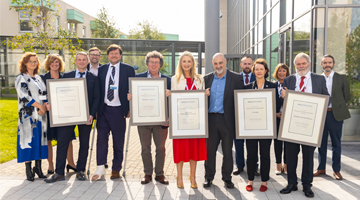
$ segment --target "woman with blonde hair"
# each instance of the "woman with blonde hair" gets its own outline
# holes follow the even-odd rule
[[[196,189],[197,185],[195,178],[195,176],[197,161],[207,160],[206,143],[206,138],[196,138],[192,139],[173,139],[173,148],[174,162],[176,163],[177,171],[177,188],[184,188],[182,176],[182,171],[184,162],[190,162],[190,174],[191,188]],[[204,90],[205,85],[204,80],[202,76],[196,73],[196,64],[195,60],[193,56],[189,51],[185,51],[180,57],[177,67],[176,75],[171,78],[171,90]]]
[[[61,56],[57,54],[49,54],[46,58],[44,62],[44,68],[48,73],[41,75],[42,79],[46,86],[46,80],[49,79],[57,79],[62,78],[62,74],[61,73],[59,73],[64,71],[64,63]],[[53,150],[52,141],[57,139],[57,127],[50,127],[50,124],[48,119],[47,128],[47,132],[48,156],[48,161],[49,165],[48,170],[48,174],[54,174],[53,154]],[[73,148],[71,140],[70,142],[67,154],[67,159],[68,163],[67,168],[68,173],[70,168],[76,172],[76,166],[74,162],[73,155]],[[49,112],[47,112],[47,116],[49,120]],[[73,138],[74,140],[75,138],[75,132]]]

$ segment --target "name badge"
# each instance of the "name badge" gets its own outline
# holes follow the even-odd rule
[[[46,95],[39,95],[39,99],[42,100],[47,100],[47,99]]]
[[[115,85],[110,85],[110,89],[114,89],[113,90],[117,89],[117,86]]]

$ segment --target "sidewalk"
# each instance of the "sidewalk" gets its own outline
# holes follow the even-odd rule
[[[186,189],[178,189],[176,186],[176,167],[173,162],[172,147],[172,140],[168,139],[166,143],[166,157],[164,170],[166,176],[171,183],[167,186],[154,181],[146,185],[141,185],[140,181],[144,174],[141,156],[141,149],[136,127],[131,127],[129,145],[129,149],[126,166],[126,176],[116,180],[110,180],[111,169],[108,169],[105,178],[95,182],[87,181],[80,181],[76,180],[76,174],[72,172],[66,173],[66,180],[50,184],[46,184],[43,180],[36,177],[34,182],[27,181],[25,174],[25,166],[23,163],[19,164],[14,160],[8,162],[0,165],[0,199],[84,199],[88,200],[93,199],[164,199],[164,200],[175,199],[268,199],[272,200],[279,199],[307,199],[302,192],[301,180],[298,180],[299,190],[286,195],[280,194],[279,191],[287,185],[286,175],[275,175],[275,159],[273,145],[271,148],[271,164],[270,179],[268,182],[268,189],[265,193],[259,191],[261,181],[259,177],[255,177],[254,192],[248,192],[244,189],[247,183],[247,176],[246,172],[242,172],[240,176],[233,176],[233,181],[236,188],[232,189],[225,188],[221,179],[222,152],[220,147],[217,154],[217,173],[214,181],[214,185],[207,189],[202,187],[204,172],[204,162],[198,162],[197,169],[196,178],[199,188],[194,190],[190,188],[189,173],[189,163],[184,164],[184,174],[183,178]],[[328,148],[327,171],[327,175],[319,177],[315,177],[312,188],[315,193],[314,199],[360,199],[360,143],[343,143],[342,154],[342,168],[341,172],[344,178],[342,181],[337,181],[332,177],[331,158],[331,147]],[[95,142],[91,161],[90,176],[96,171],[96,140]],[[112,150],[112,145],[109,145],[108,162],[111,168],[113,151]],[[77,159],[78,140],[73,140],[75,163]],[[298,177],[301,178],[301,170],[302,160],[300,152],[299,156]],[[43,172],[47,172],[48,166],[46,160],[43,160]],[[317,155],[317,149],[314,156],[314,167],[318,166]],[[153,143],[153,157],[155,156]],[[111,138],[108,144],[112,144]],[[54,156],[56,151],[54,147]]]

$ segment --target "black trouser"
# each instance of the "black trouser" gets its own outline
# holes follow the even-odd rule
[[[313,178],[313,164],[314,166],[313,160],[315,147],[305,145],[301,145],[303,158],[302,157],[303,162],[302,171],[301,181],[303,186],[307,186],[311,187],[312,186]],[[298,162],[298,155],[300,151],[300,144],[297,144],[289,142],[284,142],[286,143],[287,157],[287,170],[288,184],[297,184],[297,177],[296,170]]]
[[[270,139],[246,139],[247,159],[247,166],[248,180],[253,181],[254,179],[255,172],[257,167],[258,148],[258,144],[260,144],[260,169],[261,179],[264,183],[265,182],[269,180],[270,164],[270,148],[272,140]]]
[[[209,128],[209,138],[207,138],[207,159],[205,162],[205,179],[213,180],[215,175],[216,169],[216,155],[219,143],[221,139],[222,145],[223,160],[222,167],[222,180],[224,181],[231,180],[231,174],[233,170],[233,164],[232,149],[233,145],[234,131],[232,131],[227,127],[225,119],[223,114],[217,114],[209,113],[209,118],[208,122]]]
[[[277,164],[281,164],[282,162],[282,152],[284,152],[284,158],[283,156],[284,164],[288,163],[286,161],[286,143],[280,140],[274,139],[274,147],[276,162]],[[277,137],[279,133],[280,119],[281,118],[277,118]],[[284,147],[283,145],[284,143]]]
[[[57,148],[56,165],[56,169],[55,171],[57,174],[64,175],[64,173],[66,162],[67,154],[69,143],[73,138],[74,131],[75,125],[70,126],[58,127],[57,142]],[[79,141],[80,145],[79,150],[79,154],[77,164],[77,171],[85,171],[88,154],[90,134],[92,125],[78,125],[79,135]]]

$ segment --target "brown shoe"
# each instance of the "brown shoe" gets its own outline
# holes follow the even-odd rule
[[[340,172],[333,172],[333,174],[336,180],[342,180],[343,178]]]
[[[326,170],[316,170],[313,174],[313,176],[318,176],[324,174],[326,174]]]
[[[120,178],[120,176],[119,171],[112,171],[111,174],[110,179],[116,179]]]
[[[141,183],[142,184],[146,184],[150,182],[152,180],[152,176],[150,175],[146,175],[142,178]]]
[[[169,182],[164,175],[159,175],[161,176],[157,176],[156,175],[155,180],[158,181],[163,184],[169,184]]]

